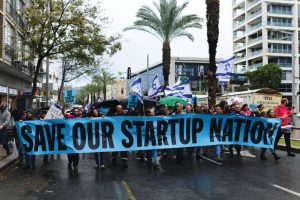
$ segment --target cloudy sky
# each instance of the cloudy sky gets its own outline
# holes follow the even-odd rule
[[[111,72],[116,73],[119,71],[126,71],[127,67],[131,67],[133,72],[145,67],[147,62],[146,63],[147,53],[150,57],[150,64],[160,61],[162,56],[162,45],[160,41],[152,35],[139,31],[131,31],[123,32],[123,29],[133,24],[136,19],[135,15],[138,9],[143,5],[152,5],[153,0],[101,0],[102,8],[111,21],[110,25],[106,30],[107,33],[120,33],[122,36],[122,51],[119,52],[110,59],[111,65]],[[179,38],[174,40],[171,44],[172,56],[193,57],[208,57],[208,49],[206,33],[206,25],[204,21],[202,30],[191,30],[191,33],[195,36],[195,41],[193,42],[185,38]],[[221,0],[220,30],[220,34],[217,57],[224,58],[232,56],[232,37],[231,4],[231,0]],[[185,14],[197,14],[205,20],[206,9],[205,0],[189,0],[189,4],[184,13]],[[177,0],[178,3],[182,4],[185,0]],[[97,0],[92,0],[96,2]]]

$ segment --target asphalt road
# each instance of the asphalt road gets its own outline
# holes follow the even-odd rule
[[[68,171],[66,156],[62,156],[59,160],[51,160],[49,165],[43,166],[41,162],[42,158],[38,158],[37,167],[36,171],[31,170],[27,171],[15,165],[3,172],[0,176],[0,200],[23,199],[30,200],[41,199],[45,200],[64,199],[72,200],[79,199],[114,199],[118,200],[129,199],[133,200],[158,199],[182,200],[186,199],[190,200],[209,199],[280,199],[300,199],[300,170],[299,166],[300,160],[300,154],[293,158],[289,157],[283,152],[278,152],[282,158],[279,162],[274,161],[269,152],[267,152],[268,160],[264,162],[258,158],[259,150],[250,150],[250,154],[245,155],[242,159],[232,158],[225,154],[222,164],[217,163],[210,159],[196,160],[193,158],[185,158],[184,165],[179,165],[171,158],[165,158],[161,160],[161,168],[157,170],[147,167],[146,163],[135,161],[134,156],[131,156],[128,169],[123,169],[119,166],[109,166],[106,171],[94,170],[94,160],[88,156],[80,161],[78,174]]]

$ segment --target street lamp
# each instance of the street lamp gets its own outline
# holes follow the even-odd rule
[[[297,77],[295,75],[296,57],[297,51],[296,53],[295,42],[295,33],[293,30],[292,32],[281,30],[274,29],[270,30],[273,32],[277,32],[286,34],[291,36],[292,44],[292,105],[295,105],[296,107],[297,113],[299,109],[299,105],[296,105],[296,98],[295,83],[296,85],[295,80]]]
[[[198,65],[199,75],[199,93],[202,94],[202,80],[204,76],[204,67],[205,66],[201,65],[199,67]]]

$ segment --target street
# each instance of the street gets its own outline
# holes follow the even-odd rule
[[[300,170],[299,168],[300,158],[298,154],[295,158],[287,157],[285,152],[279,151],[281,158],[278,162],[274,161],[269,152],[267,152],[268,161],[261,161],[258,156],[260,152],[259,150],[251,150],[242,152],[243,157],[239,159],[235,157],[231,158],[228,154],[224,154],[224,160],[221,164],[216,162],[210,157],[200,160],[185,157],[185,161],[184,165],[179,165],[171,158],[163,158],[161,161],[161,168],[157,170],[148,167],[146,163],[135,160],[135,155],[131,156],[128,169],[122,169],[121,166],[108,166],[107,171],[95,170],[93,156],[86,154],[84,159],[81,158],[79,166],[79,173],[69,172],[67,168],[67,159],[64,154],[59,160],[50,160],[50,165],[42,166],[42,158],[38,157],[37,168],[35,171],[29,170],[24,170],[16,165],[13,166],[3,172],[0,177],[0,189],[1,199],[24,199],[28,200],[41,199],[49,200],[60,199],[117,199],[170,199],[174,200],[191,199],[289,199],[300,199]]]

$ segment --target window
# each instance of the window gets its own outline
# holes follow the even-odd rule
[[[292,84],[281,84],[278,89],[279,92],[292,92]]]

